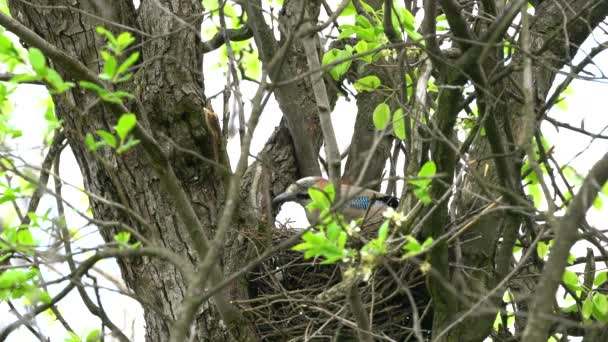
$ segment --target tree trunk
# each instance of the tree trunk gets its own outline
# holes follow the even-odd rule
[[[208,109],[203,87],[201,71],[202,54],[197,31],[183,28],[183,21],[191,22],[202,9],[199,1],[162,1],[170,15],[151,1],[143,1],[137,12],[129,0],[116,0],[97,8],[96,1],[82,1],[75,3],[78,9],[116,23],[141,28],[153,37],[140,37],[141,64],[132,80],[125,87],[142,100],[141,107],[134,103],[130,104],[132,111],[138,114],[138,121],[148,128],[169,152],[173,149],[171,161],[177,175],[206,230],[200,234],[212,236],[224,198],[225,187],[223,175],[208,164],[201,162],[190,155],[175,151],[171,142],[227,166],[217,116]],[[161,189],[158,176],[154,172],[149,159],[141,149],[134,149],[120,156],[102,149],[96,155],[89,152],[84,143],[84,134],[100,129],[110,131],[118,119],[100,104],[95,104],[96,95],[75,88],[65,96],[55,96],[58,119],[64,120],[67,139],[83,174],[85,189],[98,196],[130,208],[151,224],[144,227],[120,210],[94,200],[90,203],[95,219],[128,223],[158,247],[168,248],[194,265],[199,261],[194,247],[167,194]],[[186,289],[185,280],[174,265],[155,258],[140,257],[118,260],[126,285],[132,289],[143,305],[146,325],[146,340],[151,341],[169,341],[169,324],[175,319]],[[95,31],[95,26],[102,25],[116,33],[124,30],[75,11],[56,7],[38,7],[26,5],[18,1],[10,1],[12,15],[43,37],[77,58],[94,71],[100,72],[100,51],[104,43]],[[228,334],[214,305],[207,303],[200,309],[194,333],[194,340],[228,340]],[[102,228],[101,234],[106,241],[112,241],[119,228]],[[40,5],[67,6],[74,5],[72,1],[36,1]],[[192,25],[197,27],[200,22],[196,20]],[[90,108],[85,113],[81,108]]]

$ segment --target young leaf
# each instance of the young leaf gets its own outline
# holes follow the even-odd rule
[[[133,147],[140,143],[140,140],[134,139],[131,137],[130,136],[126,143],[124,143],[116,149],[116,152],[117,154],[121,154],[129,150]]]
[[[322,64],[326,65],[338,60],[344,59],[353,55],[350,51],[337,49],[331,49],[324,54],[322,60]],[[338,81],[348,70],[352,62],[353,61],[349,60],[338,64],[334,66],[330,69],[330,74],[334,80]]]
[[[598,287],[605,283],[608,279],[608,271],[601,271],[603,272],[599,272],[595,277],[594,282],[593,281],[594,286]]]
[[[140,53],[138,52],[134,52],[122,63],[116,72],[117,75],[121,75],[128,70],[128,68],[132,66],[139,59]]]
[[[34,245],[34,241],[33,236],[29,229],[25,228],[26,229],[18,229],[17,232],[17,240],[16,242],[20,245],[32,246]]]
[[[116,58],[113,56],[109,56],[105,61],[105,63],[103,69],[103,73],[99,76],[103,79],[111,80],[115,77],[118,63]]]
[[[356,81],[354,85],[355,89],[360,92],[367,91],[372,91],[376,89],[381,85],[381,81],[380,80],[377,76],[371,75],[362,78]]]
[[[331,204],[335,196],[335,191],[332,184],[328,184],[324,189],[320,189],[312,187],[308,189],[308,193],[312,201],[309,205],[309,209],[315,208],[327,210],[331,207]]]
[[[584,302],[583,301],[582,312],[584,320],[589,320],[592,314],[594,304],[593,304],[591,296],[587,296]]]
[[[402,108],[398,108],[393,114],[393,128],[395,136],[401,140],[404,140],[406,137],[405,124],[405,120]]]
[[[431,204],[432,200],[430,196],[428,188],[432,180],[433,179],[429,178],[436,174],[436,164],[432,161],[428,161],[423,165],[418,174],[418,179],[412,179],[407,181],[414,186],[414,194],[426,205]]]
[[[435,175],[436,171],[436,164],[432,161],[427,161],[422,167],[418,173],[418,177],[431,177]],[[430,184],[430,179],[428,179],[428,180]]]
[[[114,128],[121,141],[123,141],[129,133],[135,126],[137,122],[137,118],[136,118],[135,114],[129,113],[124,113],[119,119],[117,124]]]
[[[379,130],[384,130],[387,126],[389,122],[390,114],[390,107],[385,103],[380,103],[375,109],[373,113],[373,123],[376,129]]]
[[[101,333],[99,329],[94,329],[96,330],[92,330],[87,336],[85,340],[85,342],[96,342],[101,340]]]
[[[538,257],[541,259],[545,259],[546,255],[547,257],[548,247],[547,243],[540,241],[537,245],[537,249],[536,247]]]
[[[107,145],[111,146],[112,148],[116,148],[117,146],[117,142],[115,137],[109,132],[102,130],[97,130],[96,133],[105,141]]]
[[[131,234],[130,232],[123,231],[119,233],[114,235],[114,240],[117,242],[128,244],[129,240],[130,240]]]
[[[565,270],[562,279],[566,286],[572,290],[576,291],[580,289],[578,276],[577,276],[575,272],[569,270]]]
[[[411,236],[407,236],[408,242],[401,248],[407,252],[403,257],[403,258],[407,258],[419,254],[422,250],[423,249],[420,243],[415,238]]]
[[[94,151],[97,149],[95,140],[94,139],[91,133],[87,133],[86,137],[85,138],[85,143],[89,151]]]
[[[42,77],[46,75],[47,68],[46,65],[46,61],[44,56],[40,50],[36,48],[28,48],[28,57],[31,65],[36,74]]]
[[[116,53],[119,54],[130,45],[134,42],[135,42],[135,39],[130,32],[123,32],[118,36],[117,41],[117,49]]]
[[[593,301],[594,307],[601,315],[602,316],[608,315],[608,299],[607,295],[602,294],[598,293],[595,293],[593,297]]]

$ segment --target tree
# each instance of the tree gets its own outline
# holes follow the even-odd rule
[[[2,35],[0,42],[2,61],[11,71],[0,88],[3,96],[20,83],[44,83],[51,93],[58,122],[38,179],[18,164],[18,157],[3,153],[3,173],[38,186],[33,191],[7,184],[1,201],[10,203],[22,195],[31,198],[18,224],[4,227],[0,248],[3,264],[0,286],[2,300],[26,296],[32,305],[27,313],[0,332],[3,339],[21,325],[28,325],[39,313],[53,309],[67,293],[77,290],[86,306],[119,341],[128,339],[87,291],[82,279],[98,260],[117,259],[125,282],[144,309],[147,341],[287,340],[312,338],[458,341],[509,340],[537,341],[583,335],[586,342],[607,339],[608,306],[605,271],[596,273],[596,261],[606,261],[606,236],[586,222],[586,211],[608,193],[608,154],[601,157],[584,178],[552,157],[553,146],[543,137],[542,121],[603,140],[607,137],[559,122],[546,115],[573,79],[580,78],[607,45],[598,43],[579,64],[572,61],[583,43],[608,15],[608,2],[595,0],[507,1],[361,1],[231,1],[153,0],[75,1],[7,0],[9,13],[0,14],[0,24],[19,38],[27,52]],[[381,189],[401,196],[399,208],[372,234],[359,234],[337,214],[348,198],[342,198],[336,186],[311,196],[326,218],[314,229],[295,230],[276,228],[271,200],[299,177],[319,175],[324,171],[332,181]],[[82,261],[73,257],[61,188],[57,164],[65,142],[73,150],[82,173],[92,217],[106,243]],[[235,113],[224,110],[222,124],[205,93],[204,54],[221,48],[227,75],[225,98],[233,97]],[[340,95],[356,99],[356,124],[343,172],[330,115]],[[250,140],[270,97],[275,96],[284,117],[254,161],[249,163]],[[60,254],[69,266],[61,293],[46,293],[38,267]],[[233,166],[226,151],[230,114],[234,115],[241,151]],[[50,247],[34,242],[31,231],[50,221],[58,244]],[[34,214],[45,191],[57,199],[57,218]],[[575,242],[585,240],[598,248],[573,261],[569,253]],[[256,83],[249,112],[240,82]],[[565,292],[574,305],[558,307],[556,294]],[[19,258],[31,261],[26,269],[10,267]],[[567,78],[551,91],[557,74],[566,71]],[[572,263],[586,264],[581,277],[571,269]],[[56,178],[54,190],[46,189],[48,178]],[[101,331],[90,334],[91,341],[101,337]],[[16,134],[5,128],[5,140]],[[201,25],[212,29],[201,36]]]

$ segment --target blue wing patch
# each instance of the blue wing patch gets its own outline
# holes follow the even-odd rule
[[[357,197],[352,200],[350,205],[355,208],[362,209],[367,209],[369,205],[370,201],[371,200],[367,197]]]

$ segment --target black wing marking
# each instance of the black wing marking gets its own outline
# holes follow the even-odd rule
[[[386,196],[376,198],[376,200],[382,202],[388,206],[396,209],[399,205],[399,199],[396,197],[388,195],[384,195]]]

